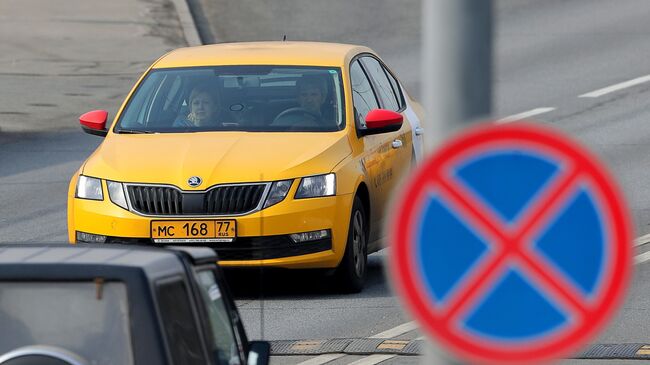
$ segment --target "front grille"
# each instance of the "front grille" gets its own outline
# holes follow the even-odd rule
[[[216,187],[208,191],[205,197],[205,210],[207,214],[214,214],[218,215],[225,214],[239,214],[250,211],[257,207],[264,191],[265,185],[239,185]]]
[[[264,193],[266,184],[243,184],[239,185],[217,186],[205,192],[183,192],[173,187],[138,185],[127,185],[127,189],[131,206],[134,211],[147,215],[168,216],[195,215],[227,215],[248,213],[258,207]]]
[[[182,205],[183,197],[182,193],[176,189],[169,187],[141,186],[129,186],[127,188],[131,204],[133,209],[144,214],[161,215],[183,215]]]

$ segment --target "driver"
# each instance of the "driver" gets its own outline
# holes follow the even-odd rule
[[[324,115],[324,106],[327,93],[327,86],[322,78],[311,76],[304,76],[297,81],[298,93],[298,99],[301,107],[313,114],[318,116],[322,119]]]
[[[289,108],[277,116],[281,118],[288,112],[293,111],[297,112],[301,109],[307,118],[320,125],[324,122],[334,121],[332,107],[326,102],[327,94],[327,85],[325,79],[321,77],[313,75],[305,76],[297,80],[296,85],[298,89],[298,99],[300,106],[299,108]]]

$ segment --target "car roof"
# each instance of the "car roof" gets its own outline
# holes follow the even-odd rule
[[[357,54],[366,52],[374,53],[371,49],[362,46],[346,44],[318,42],[270,41],[268,42],[250,42],[224,43],[194,47],[181,48],[170,52],[162,57],[155,63],[154,68],[191,67],[228,65],[292,65],[315,66],[344,67]]]
[[[75,268],[92,267],[114,270],[122,268],[142,270],[151,278],[167,275],[173,272],[179,272],[183,270],[183,266],[180,255],[186,257],[195,264],[199,264],[207,262],[216,262],[217,258],[215,252],[208,248],[162,248],[120,245],[107,245],[33,244],[2,244],[0,248],[0,271],[5,267],[12,265],[42,267],[47,266],[66,267],[73,272]]]

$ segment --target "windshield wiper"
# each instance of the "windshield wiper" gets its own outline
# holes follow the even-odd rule
[[[155,132],[147,130],[127,129],[119,129],[115,131],[117,132],[115,133],[124,134],[150,134]]]

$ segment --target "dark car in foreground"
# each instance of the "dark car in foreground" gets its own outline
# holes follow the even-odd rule
[[[0,365],[33,364],[75,364],[118,365],[183,364],[268,364],[270,346],[265,342],[249,342],[237,310],[222,277],[214,251],[206,248],[159,248],[112,245],[108,246],[34,245],[0,245]]]

